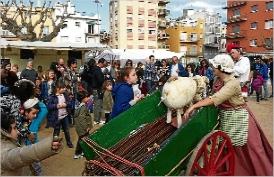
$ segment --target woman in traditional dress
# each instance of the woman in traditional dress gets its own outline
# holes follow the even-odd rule
[[[188,118],[193,110],[204,106],[213,105],[217,106],[220,110],[219,114],[220,118],[220,129],[229,135],[235,150],[235,176],[273,176],[273,150],[266,138],[258,123],[256,121],[254,116],[246,104],[241,94],[241,89],[239,81],[233,76],[234,63],[231,57],[226,54],[221,54],[214,57],[210,62],[213,66],[214,73],[218,78],[215,82],[213,88],[215,94],[205,99],[198,102],[186,110],[183,118]]]

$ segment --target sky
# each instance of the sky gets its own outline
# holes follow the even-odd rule
[[[182,13],[182,9],[187,8],[199,9],[204,8],[209,9],[207,10],[212,11],[218,12],[220,13],[222,17],[222,21],[226,21],[226,11],[221,8],[226,6],[226,0],[170,0],[170,2],[167,6],[167,7],[171,12],[169,16],[166,18],[175,18],[180,17]],[[86,12],[86,15],[93,15],[97,14],[97,5],[94,1],[100,1],[101,5],[98,6],[99,14],[101,16],[102,20],[102,25],[101,29],[104,30],[108,31],[109,19],[109,1],[111,0],[69,0],[74,3],[78,12]],[[66,0],[51,0],[52,4],[58,1],[63,2],[68,1]],[[38,0],[33,0],[31,1],[37,2]],[[28,0],[24,0],[24,2],[28,2]],[[40,0],[42,2],[45,0]],[[8,0],[3,0],[6,1]]]

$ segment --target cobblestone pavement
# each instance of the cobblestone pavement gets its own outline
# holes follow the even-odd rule
[[[43,161],[42,163],[44,174],[50,176],[81,176],[81,172],[83,171],[85,159],[84,158],[78,159],[73,159],[74,151],[76,149],[71,149],[65,146],[61,153]],[[248,100],[247,104],[255,115],[257,120],[264,132],[269,141],[273,148],[273,102],[272,98],[265,101],[261,101],[258,103],[255,101],[255,97],[251,96]],[[41,129],[40,138],[47,136],[52,136],[52,129],[46,129],[42,127]],[[77,136],[74,128],[70,128],[73,144],[76,145],[77,140]]]

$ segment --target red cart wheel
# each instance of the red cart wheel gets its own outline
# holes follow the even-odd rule
[[[202,176],[234,176],[234,168],[235,164],[234,157],[234,150],[230,139],[228,135],[221,131],[217,130],[210,133],[202,139],[198,145],[195,149],[188,163],[188,167],[185,175],[191,176],[195,175]]]

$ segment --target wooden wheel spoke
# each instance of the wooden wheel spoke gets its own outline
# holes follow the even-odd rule
[[[229,158],[231,157],[232,153],[233,152],[229,152],[226,156],[224,156],[220,162],[219,164],[218,162],[217,168],[215,169],[217,169],[223,165],[228,159]]]
[[[218,151],[215,161],[214,160],[214,165],[216,165],[221,155],[226,144],[227,140],[224,140],[221,145],[220,149]]]
[[[205,149],[203,154],[204,160],[203,158],[204,162],[204,165],[207,169],[208,163],[208,151],[209,150]]]
[[[209,164],[212,164],[215,160],[215,154],[214,156],[215,150],[217,137],[213,137],[212,140],[213,138],[213,143],[212,143],[210,155],[209,160]]]
[[[198,163],[195,163],[194,168],[195,169],[199,170],[198,171],[198,175],[202,174],[205,175],[206,175],[206,172],[203,168],[202,169]]]

